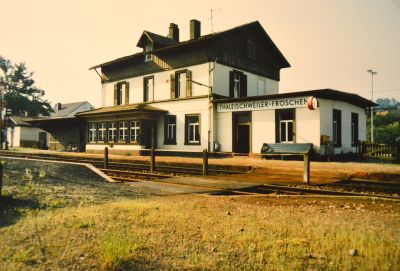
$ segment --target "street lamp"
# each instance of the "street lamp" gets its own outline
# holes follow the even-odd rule
[[[378,72],[371,69],[367,70],[367,72],[371,74],[371,86],[372,97],[371,99],[373,103],[373,86],[374,88],[373,79],[374,75],[378,74],[376,73]],[[371,140],[372,144],[374,141],[374,137],[373,130],[374,126],[373,121],[373,106],[371,106]]]

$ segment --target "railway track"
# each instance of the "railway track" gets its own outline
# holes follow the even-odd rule
[[[145,164],[114,162],[109,162],[107,170],[104,167],[104,162],[100,159],[58,158],[34,155],[20,154],[5,154],[0,152],[0,156],[11,157],[27,158],[85,163],[89,163],[93,165],[115,180],[122,183],[139,182],[151,182],[175,186],[192,187],[202,189],[214,195],[250,195],[265,196],[273,194],[296,195],[319,195],[376,197],[400,200],[400,183],[383,182],[368,180],[354,180],[350,179],[322,185],[309,186],[301,185],[294,185],[263,184],[237,189],[232,189],[216,185],[211,186],[173,181],[168,179],[175,176],[201,175],[201,169],[200,168],[157,165],[157,172],[149,172],[149,165]],[[213,169],[209,169],[210,174],[226,174],[245,173],[240,171],[232,171]]]
[[[217,184],[210,186],[193,183],[189,183],[182,181],[178,181],[175,179],[169,179],[170,175],[161,174],[141,173],[128,171],[100,169],[115,180],[126,183],[133,182],[141,182],[141,181],[157,183],[165,185],[198,188],[208,192],[209,194],[218,195],[248,195],[267,196],[272,194],[277,195],[327,195],[331,196],[372,197],[400,200],[400,196],[394,196],[390,193],[385,194],[381,193],[372,193],[363,191],[359,192],[349,191],[345,191],[338,189],[323,189],[324,186],[315,186],[311,187],[287,185],[269,184],[253,184],[255,186],[239,188],[227,188]],[[381,182],[372,181],[368,181],[368,185],[380,186]],[[363,183],[361,180],[356,183]],[[351,182],[351,180],[346,180],[347,182]],[[387,183],[383,183],[383,185],[388,185]],[[399,184],[390,184],[399,186]]]
[[[17,153],[0,151],[0,156],[6,157],[29,158],[33,159],[50,160],[81,163],[87,163],[91,164],[100,169],[104,167],[104,163],[103,159],[97,158],[87,158],[81,159],[73,157],[74,158],[62,157],[57,157],[46,155],[34,155],[23,153]],[[162,173],[175,175],[180,175],[184,174],[189,175],[202,175],[202,167],[188,167],[180,166],[164,165],[156,164],[156,171]],[[143,172],[149,171],[150,167],[150,163],[145,161],[142,163],[138,163],[116,162],[109,161],[108,166],[109,169],[122,170],[127,170]],[[214,169],[211,165],[207,171],[211,174],[239,174],[248,172],[247,167],[243,167],[243,170],[226,170],[215,168]]]

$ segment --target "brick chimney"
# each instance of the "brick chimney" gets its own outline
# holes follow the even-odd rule
[[[169,31],[168,38],[175,40],[177,42],[179,42],[179,30],[178,25],[177,25],[173,23],[171,23],[169,27]]]
[[[198,39],[201,35],[201,25],[200,21],[193,19],[191,20],[190,21],[190,39]]]

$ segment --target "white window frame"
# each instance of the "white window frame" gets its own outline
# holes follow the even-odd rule
[[[116,132],[117,128],[116,129],[116,124],[115,122],[111,122],[107,124],[108,128],[108,142],[112,143],[116,142],[116,136],[117,136]]]
[[[146,54],[145,57],[145,62],[149,62],[152,61],[152,54]],[[153,45],[146,45],[145,48],[145,52],[149,52],[153,50]]]
[[[240,92],[241,78],[241,74],[234,72],[233,74],[234,90],[233,88],[234,94],[234,98],[239,98],[240,96]]]
[[[107,137],[107,132],[106,134],[107,128],[107,123],[103,122],[98,124],[98,134],[97,138],[98,142],[105,142]]]
[[[118,142],[121,143],[127,143],[128,141],[128,122],[126,121],[120,121],[118,124]]]
[[[186,72],[184,71],[182,72],[178,72],[176,76],[177,83],[176,92],[176,98],[181,98],[186,96],[186,90],[187,92],[186,86],[187,88],[187,83]]]
[[[198,115],[189,115],[187,118],[188,121],[187,126],[188,131],[187,132],[187,143],[192,144],[196,144],[200,143],[200,116]],[[196,116],[197,120],[196,122],[189,122],[191,118],[192,118]],[[199,138],[196,138],[196,127],[198,131],[198,133],[197,134]],[[191,130],[192,132],[193,138],[189,137],[191,136]]]
[[[257,94],[258,96],[267,95],[267,83],[265,78],[259,77],[258,76],[257,85]]]
[[[280,142],[283,143],[293,143],[293,138],[294,138],[293,134],[294,128],[293,126],[294,124],[293,120],[280,120],[279,126],[279,130]],[[289,139],[289,123],[292,123],[292,139],[290,142]],[[284,123],[285,134],[285,138],[286,139],[282,140],[282,123]]]
[[[154,77],[146,77],[147,78],[144,78],[145,83],[144,95],[143,93],[144,97],[143,98],[144,102],[147,102],[154,101]],[[147,100],[144,99],[145,98],[145,94],[147,91]]]
[[[97,138],[96,134],[97,136],[97,124],[95,123],[89,123],[89,143],[96,143]]]
[[[133,143],[139,142],[140,130],[140,121],[136,120],[134,121],[130,121],[130,142]]]

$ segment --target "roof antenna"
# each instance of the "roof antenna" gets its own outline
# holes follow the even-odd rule
[[[210,12],[210,17],[208,18],[211,22],[211,33],[215,32],[213,30],[213,12],[218,11],[222,10],[221,9],[221,8],[217,9],[211,9]]]

